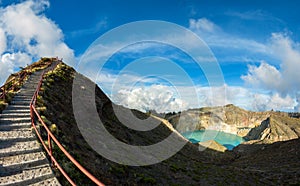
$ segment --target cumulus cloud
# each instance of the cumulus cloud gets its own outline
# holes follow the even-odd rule
[[[0,27],[0,54],[2,54],[6,49],[6,38],[4,30]]]
[[[221,30],[217,25],[205,18],[201,18],[197,20],[195,19],[190,19],[189,21],[189,25],[190,29],[204,32],[212,32],[221,31]]]
[[[190,108],[197,108],[209,106],[222,106],[226,104],[233,104],[245,109],[255,111],[278,110],[293,111],[297,104],[295,100],[290,96],[283,97],[277,93],[272,94],[254,91],[241,87],[224,85],[219,87],[203,87],[199,86],[191,87],[174,87],[163,85],[154,85],[146,87],[122,88],[116,94],[111,97],[116,103],[121,104],[127,107],[144,111],[153,110],[160,112],[180,111],[189,109]],[[192,91],[196,91],[196,96],[191,94]]]
[[[63,42],[63,34],[60,28],[53,21],[46,17],[43,13],[50,5],[49,1],[43,0],[40,1],[28,0],[18,4],[14,4],[0,8],[0,53],[2,61],[0,63],[0,68],[3,69],[10,73],[16,70],[16,67],[24,65],[32,62],[32,59],[37,59],[46,56],[52,57],[53,56],[58,56],[64,58],[64,61],[72,65],[75,61],[74,52]],[[1,73],[0,77],[1,83],[7,77],[8,73]]]
[[[262,63],[258,66],[249,66],[248,73],[247,75],[241,77],[245,82],[251,85],[262,89],[266,89],[275,92],[277,92],[281,95],[278,95],[276,100],[279,101],[279,96],[283,97],[288,96],[293,98],[297,98],[300,91],[300,75],[299,71],[300,61],[300,53],[299,44],[292,41],[287,35],[279,33],[273,33],[269,43],[269,47],[274,55],[281,61],[280,67],[276,68],[276,67],[265,62]],[[298,111],[299,105],[294,108]],[[295,100],[300,104],[299,99]],[[289,102],[288,100],[285,101]]]
[[[295,108],[299,109],[294,95],[290,94],[300,79],[293,65],[297,64],[297,59],[300,59],[294,43],[284,35],[278,34],[274,34],[268,43],[260,43],[249,39],[237,37],[224,32],[220,27],[206,18],[196,19],[190,19],[190,29],[206,40],[209,46],[217,47],[235,52],[240,50],[244,53],[249,53],[249,56],[237,56],[242,53],[236,53],[236,56],[232,56],[231,59],[225,59],[230,62],[234,57],[236,61],[243,58],[242,62],[257,61],[257,58],[251,59],[252,54],[263,54],[262,59],[267,56],[267,60],[272,56],[280,61],[284,61],[279,68],[272,65],[268,62],[264,61],[258,67],[249,65],[249,71],[247,75],[242,76],[242,79],[250,85],[267,91],[263,92],[241,87],[234,87],[225,85],[217,87],[202,87],[197,85],[194,87],[180,86],[176,88],[178,92],[172,87],[164,85],[154,85],[156,79],[146,82],[153,85],[143,87],[135,86],[135,82],[141,81],[141,77],[127,74],[116,75],[108,73],[100,74],[98,79],[98,84],[100,84],[116,103],[144,111],[153,109],[159,112],[163,112],[184,110],[190,108],[197,108],[205,106],[218,106],[232,103],[243,108],[255,111],[273,110],[280,110],[291,111]],[[111,47],[104,48],[105,46],[99,45],[102,49],[101,55],[107,54],[106,51],[118,49],[119,42]],[[130,51],[144,51],[145,45],[139,45],[140,48],[130,48],[135,50]],[[118,87],[114,89],[112,87],[115,82],[115,79],[119,79]],[[191,41],[191,47],[195,47],[192,39],[185,37],[187,41]],[[196,90],[197,97],[191,93]],[[93,51],[91,54],[99,54]],[[178,96],[177,92],[183,93]],[[88,57],[95,57],[89,54]],[[175,38],[182,39],[180,36]],[[288,74],[290,78],[286,78]]]
[[[287,96],[283,97],[277,93],[276,93],[272,95],[264,94],[255,94],[251,97],[253,97],[253,99],[251,103],[252,110],[257,111],[274,110],[293,111],[296,104],[294,99],[289,96]]]
[[[241,76],[242,79],[248,83],[257,87],[263,87],[267,89],[279,89],[281,85],[282,77],[281,73],[273,66],[266,63],[266,62],[262,62],[258,67],[251,65],[248,66],[248,74],[245,76]]]
[[[8,53],[4,54],[1,56],[0,67],[0,82],[6,80],[3,78],[2,80],[2,77],[7,77],[15,71],[13,69],[16,67],[23,67],[29,63],[30,63],[32,58],[27,54],[25,53],[18,52],[16,53],[11,53],[13,54]]]
[[[180,99],[176,97],[175,93],[170,89],[172,88],[168,86],[158,85],[153,85],[146,87],[137,87],[131,90],[121,89],[113,98],[116,103],[123,105],[127,107],[137,109],[143,111],[155,110],[160,113],[174,111],[179,111],[183,110],[187,108],[187,103]]]

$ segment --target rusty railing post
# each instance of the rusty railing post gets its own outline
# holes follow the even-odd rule
[[[31,124],[33,128],[34,123],[34,119],[32,106],[30,103],[30,110]]]
[[[5,93],[6,95],[5,88],[5,84],[3,87],[3,101],[5,104]]]
[[[51,163],[52,167],[56,167],[55,166],[52,156],[53,157],[52,143],[51,140],[52,142],[50,134],[47,132],[48,136],[48,145],[50,154],[48,155],[50,155]]]

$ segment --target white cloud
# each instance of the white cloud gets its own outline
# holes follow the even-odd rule
[[[276,56],[281,62],[279,70],[274,66],[270,65],[266,63],[261,63],[260,66],[249,66],[249,71],[247,75],[242,77],[246,82],[257,87],[271,90],[276,91],[284,95],[288,94],[293,95],[300,90],[300,75],[299,71],[300,61],[300,50],[296,47],[300,44],[294,42],[288,37],[282,34],[277,33],[272,35],[271,41],[269,45],[272,51],[274,56]]]
[[[95,81],[104,91],[107,95],[111,95],[114,94],[120,90],[126,90],[131,88],[129,87],[134,87],[136,83],[147,84],[153,84],[158,81],[157,79],[153,77],[149,78],[142,78],[141,76],[133,74],[124,73],[116,74],[110,73],[106,71],[101,71],[101,73],[97,75],[93,74],[90,74],[90,78],[93,78],[97,77]]]
[[[155,110],[159,112],[180,111],[192,108],[197,108],[209,106],[222,106],[226,104],[233,104],[245,109],[255,111],[278,110],[293,111],[297,104],[293,98],[289,96],[283,97],[279,93],[270,94],[247,89],[242,87],[228,86],[227,85],[218,87],[200,87],[202,86],[188,87],[181,86],[179,87],[175,87],[163,85],[152,85],[145,87],[132,87],[134,88],[125,87],[121,88],[116,94],[112,95],[112,100],[127,107],[138,109],[144,111],[151,110]],[[196,96],[191,92],[195,91]]]
[[[264,62],[258,66],[249,66],[248,74],[246,76],[242,76],[243,80],[251,85],[262,89],[266,89],[274,92],[278,92],[282,97],[287,96],[285,100],[288,104],[292,102],[287,97],[297,98],[297,96],[300,91],[300,75],[299,71],[300,61],[300,54],[299,43],[294,42],[286,35],[278,33],[273,33],[270,41],[269,46],[274,56],[278,58],[281,62],[280,66],[281,67],[277,68]],[[277,98],[279,97],[274,97],[270,103],[270,104],[275,104],[281,101]],[[295,106],[295,110],[299,112],[299,106]],[[295,100],[300,104],[299,99]]]
[[[5,69],[8,67],[13,70],[20,65],[31,63],[32,59],[36,59],[47,56],[49,57],[58,56],[64,58],[64,61],[71,65],[74,64],[75,60],[73,50],[68,47],[63,41],[63,34],[61,30],[53,21],[46,17],[43,13],[50,5],[49,1],[44,0],[40,1],[27,0],[18,4],[13,4],[3,8],[0,8],[0,54],[4,60],[4,58],[10,59],[10,62],[2,62],[0,68]],[[7,78],[7,73],[1,74],[2,81],[0,83],[3,83],[3,79]],[[17,60],[26,60],[21,62]],[[23,55],[23,58],[19,57]]]
[[[262,63],[261,63],[259,67],[258,67],[251,65],[248,66],[248,74],[245,76],[241,76],[242,79],[248,83],[257,87],[260,88],[262,87],[268,89],[277,89],[280,87],[282,79],[281,73],[275,67],[264,62]]]
[[[237,17],[244,20],[264,21],[271,21],[279,23],[283,23],[283,21],[276,17],[275,17],[268,13],[264,11],[260,10],[251,10],[253,11],[241,12],[235,12],[231,11],[224,13],[227,15]]]
[[[123,105],[127,107],[142,110],[142,111],[155,110],[158,112],[161,112],[179,111],[187,108],[187,103],[180,99],[176,98],[176,94],[172,89],[172,87],[160,85],[153,85],[146,87],[137,87],[131,90],[127,90],[123,89],[118,92],[113,98],[116,103]]]
[[[0,60],[0,82],[4,82],[6,77],[13,73],[15,68],[18,67],[23,67],[30,63],[32,58],[29,55],[25,53],[18,52],[13,54],[7,53],[2,55]]]
[[[255,61],[253,62],[263,61],[259,66],[249,65],[248,70],[248,74],[241,77],[246,83],[256,88],[267,90],[272,93],[268,95],[256,95],[252,101],[255,101],[251,107],[255,110],[261,110],[265,108],[281,109],[277,105],[281,105],[283,109],[290,109],[296,100],[296,94],[300,92],[300,75],[299,71],[300,61],[300,43],[297,43],[290,39],[287,34],[277,33],[273,33],[270,39],[265,43],[260,43],[254,40],[253,40],[231,35],[225,32],[213,22],[205,18],[201,18],[197,20],[193,19],[190,20],[190,29],[196,33],[206,41],[208,45],[223,52],[225,57],[223,57],[221,52],[218,61],[237,61],[244,62]],[[231,13],[232,16],[237,16],[243,19],[254,19],[269,20],[281,22],[275,18],[260,11],[254,11],[256,12],[236,13]],[[289,106],[284,104],[283,101],[291,105]],[[295,110],[299,108],[299,106],[295,106]],[[298,102],[300,104],[299,99]]]
[[[270,52],[267,46],[263,43],[258,42],[254,40],[240,37],[231,34],[224,31],[217,25],[211,21],[205,18],[198,19],[189,19],[189,28],[203,39],[207,43],[209,47],[212,47],[215,51],[219,50],[219,61],[228,61],[232,62],[238,60],[238,62],[246,62],[250,59],[254,61],[261,61],[260,56],[270,56]],[[253,56],[259,56],[253,59]],[[224,51],[222,54],[220,51]],[[243,59],[248,59],[245,61]]]
[[[269,110],[273,109],[274,110],[293,111],[296,104],[294,99],[289,96],[283,97],[277,93],[273,94],[275,95],[261,94],[254,94],[254,98],[252,102],[252,106],[253,110],[262,111]]]
[[[189,21],[189,25],[190,29],[204,32],[213,32],[220,31],[220,29],[217,25],[205,18],[201,18],[197,20],[194,19],[190,19]]]
[[[0,28],[0,54],[2,54],[6,49],[6,38],[5,33],[1,27]]]
[[[15,65],[13,66],[23,67],[29,64],[27,63],[30,62],[31,58],[28,54],[19,52],[16,53],[11,54],[9,53],[3,54],[1,60],[4,63],[11,63]]]
[[[104,28],[106,28],[108,23],[107,22],[107,18],[105,18],[101,20],[97,23],[96,24],[89,28],[82,29],[74,31],[73,31],[69,33],[70,37],[79,38],[77,37],[82,37],[87,35],[94,34],[98,32]]]

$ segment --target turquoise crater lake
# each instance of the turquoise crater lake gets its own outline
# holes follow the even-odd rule
[[[214,130],[199,130],[195,131],[182,133],[183,136],[193,143],[204,142],[210,140],[214,140],[220,144],[224,146],[229,150],[231,150],[238,145],[243,142],[246,141],[245,139],[239,136],[232,134]]]

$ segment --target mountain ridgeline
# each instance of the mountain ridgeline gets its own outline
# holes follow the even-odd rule
[[[238,135],[245,138],[250,143],[259,142],[268,144],[280,141],[284,141],[300,138],[300,120],[289,113],[269,111],[263,112],[253,112],[244,110],[231,104],[223,107],[209,107],[197,109],[193,109],[179,113],[179,114],[168,115],[167,119],[172,123],[173,127],[180,132],[184,132],[196,130],[210,129],[217,130]]]
[[[222,107],[195,109],[172,115],[164,119],[135,110],[131,110],[115,104],[106,96],[100,88],[87,78],[79,74],[72,68],[61,62],[54,71],[46,74],[38,101],[37,106],[40,113],[59,140],[72,155],[97,178],[107,185],[225,185],[257,185],[300,184],[300,143],[299,138],[300,126],[300,119],[292,118],[286,113],[268,112],[250,112],[231,105]],[[72,89],[75,76],[81,78],[83,82],[89,82],[80,86],[84,89],[90,84],[95,86],[95,103],[98,115],[107,131],[116,139],[126,144],[136,146],[148,146],[159,143],[174,133],[178,142],[186,143],[179,151],[169,158],[160,162],[151,165],[133,166],[119,164],[105,158],[95,151],[82,135],[75,119],[72,102]],[[212,129],[217,128],[225,132],[233,133],[248,139],[248,141],[238,146],[232,151],[221,152],[209,149],[199,152],[199,144],[192,144],[181,136],[180,132],[203,129]],[[84,176],[54,147],[54,153],[64,168],[79,185],[91,185],[90,181]],[[138,131],[131,129],[123,124],[134,122],[125,113],[131,113],[141,121],[140,125],[146,125],[152,122],[160,122],[158,126],[148,131]],[[87,120],[86,127],[92,133],[97,134],[97,123]],[[65,184],[66,180],[61,176],[59,176],[60,183]],[[89,101],[83,97],[81,101],[84,109],[84,103]],[[114,149],[113,145],[109,144],[105,148]],[[151,156],[158,159],[152,153],[141,156]],[[283,151],[288,151],[288,159]],[[163,153],[165,149],[157,149]],[[195,124],[195,119],[200,122]],[[114,112],[118,109],[118,115]],[[96,144],[102,141],[95,141]],[[120,157],[125,155],[120,153]]]

